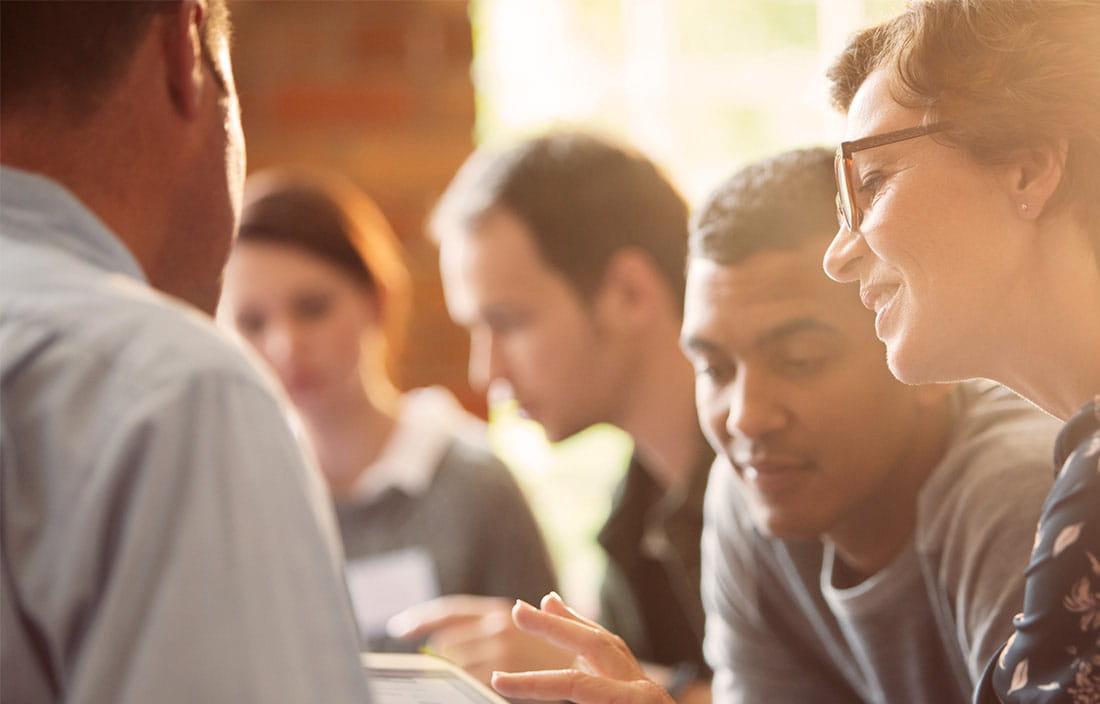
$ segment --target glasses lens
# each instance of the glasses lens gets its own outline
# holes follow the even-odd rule
[[[841,224],[845,226],[850,230],[854,230],[853,225],[853,216],[849,185],[847,181],[847,172],[842,154],[838,151],[834,161],[837,190],[837,196],[836,200],[838,211],[838,219],[843,218]]]

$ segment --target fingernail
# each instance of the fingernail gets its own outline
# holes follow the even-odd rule
[[[405,614],[399,613],[387,620],[385,628],[388,636],[395,638],[400,638],[410,631],[413,625]]]

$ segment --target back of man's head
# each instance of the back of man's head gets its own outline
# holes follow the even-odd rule
[[[833,236],[837,227],[835,204],[834,153],[821,147],[790,151],[755,163],[740,170],[714,190],[692,219],[688,257],[706,259],[724,265],[736,265],[758,251],[795,248],[815,237]]]
[[[39,118],[50,116],[74,128],[95,113],[105,94],[124,72],[156,14],[172,7],[178,3],[161,0],[3,0],[0,4],[0,109],[5,120],[19,112]],[[203,47],[213,56],[214,38],[228,35],[228,15],[224,0],[207,0],[202,30]]]
[[[0,103],[4,128],[0,134],[0,159],[4,166],[45,177],[77,198],[128,248],[152,286],[211,313],[217,300],[219,276],[233,235],[244,174],[244,146],[228,48],[229,26],[225,0],[166,0],[162,2],[12,2],[0,1]]]
[[[687,208],[681,196],[653,163],[637,151],[585,133],[561,132],[525,141],[502,151],[481,149],[465,163],[443,195],[433,215],[431,228],[438,239],[472,233],[491,212],[500,209],[519,219],[531,233],[543,258],[551,267],[561,272],[586,300],[598,290],[612,255],[627,247],[645,252],[666,280],[677,307],[682,299],[687,233]]]

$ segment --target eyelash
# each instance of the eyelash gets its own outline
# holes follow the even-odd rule
[[[772,367],[780,375],[790,377],[796,377],[814,374],[822,370],[828,360],[823,356],[817,356],[810,358],[803,358],[777,359],[772,361]],[[710,364],[696,371],[696,377],[706,379],[713,384],[724,384],[736,376],[738,368],[734,363]]]
[[[318,296],[304,299],[298,302],[295,307],[295,311],[299,317],[308,320],[315,320],[322,317],[328,313],[331,305],[331,300],[326,296]]]
[[[522,330],[531,323],[533,317],[530,313],[524,312],[516,312],[512,313],[496,315],[489,318],[486,322],[488,329],[497,335],[506,335]]]
[[[873,172],[865,177],[860,183],[857,189],[859,194],[873,197],[876,193],[883,180],[880,174]]]
[[[705,378],[712,383],[719,382],[730,377],[732,374],[736,373],[736,365],[728,364],[710,364],[703,368],[696,371],[696,376]]]
[[[795,358],[783,360],[780,365],[787,375],[802,375],[811,374],[818,371],[824,366],[825,360],[823,357],[813,357],[811,358]]]

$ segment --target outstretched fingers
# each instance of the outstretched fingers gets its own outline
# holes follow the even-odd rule
[[[523,601],[517,601],[512,610],[512,620],[518,628],[575,654],[592,672],[574,669],[508,673],[494,672],[491,681],[494,688],[506,697],[546,701],[568,700],[580,704],[674,704],[674,700],[658,685],[646,677],[643,670],[623,640],[594,622],[578,614],[563,603],[556,593],[552,592],[543,598],[539,610]]]
[[[618,636],[569,609],[554,593],[542,600],[542,611],[522,601],[517,601],[512,611],[512,619],[520,629],[541,637],[560,647],[573,652],[583,659],[596,675],[626,681],[646,679],[644,672],[623,640]]]

